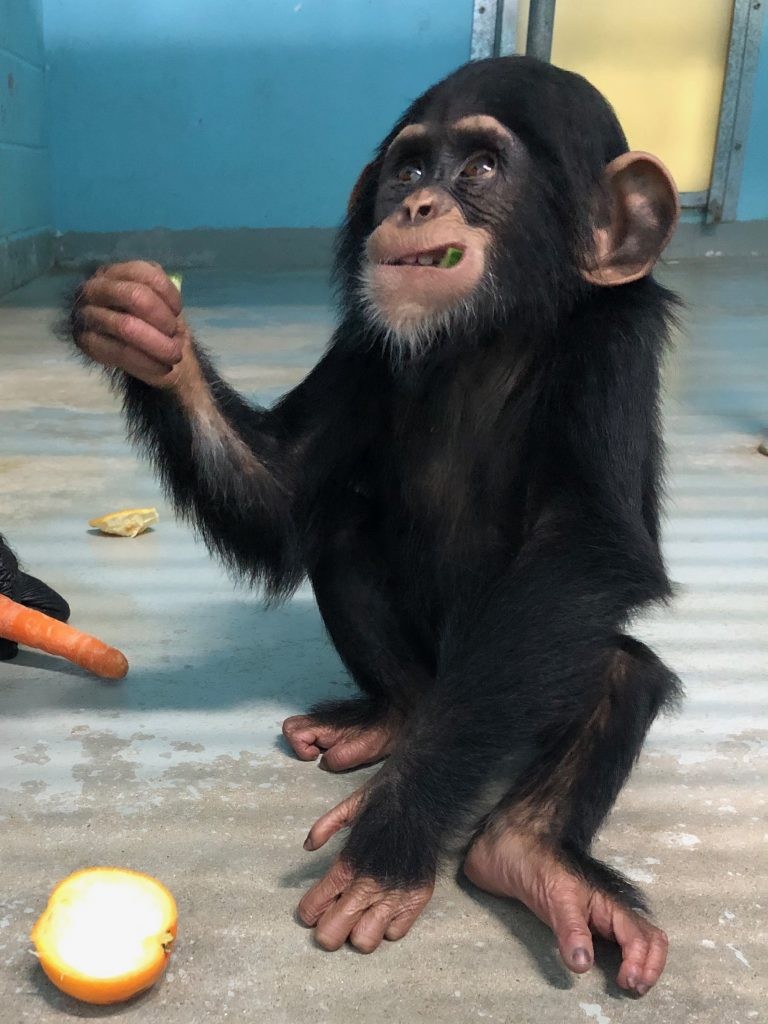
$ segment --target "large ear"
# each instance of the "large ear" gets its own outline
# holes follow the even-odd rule
[[[357,180],[350,194],[347,205],[347,214],[351,216],[357,203],[367,184],[367,180],[375,165],[375,161],[371,161],[364,167]]]
[[[669,170],[655,157],[645,152],[628,152],[617,157],[606,166],[595,215],[593,264],[581,272],[585,280],[598,286],[614,286],[629,283],[649,274],[674,231],[680,212],[678,192]]]

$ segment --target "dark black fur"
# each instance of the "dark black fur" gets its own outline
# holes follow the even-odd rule
[[[4,537],[0,533],[0,594],[13,600],[27,607],[35,609],[63,622],[68,621],[70,612],[67,602],[55,591],[45,583],[23,571],[14,552],[10,547]],[[18,644],[0,636],[0,661],[12,660],[18,654]]]
[[[341,723],[374,721],[394,706],[407,718],[402,740],[376,779],[344,851],[357,870],[395,887],[427,881],[459,832],[482,821],[499,824],[525,800],[529,806],[547,794],[548,842],[572,868],[627,903],[641,901],[631,884],[589,856],[590,843],[631,768],[652,719],[678,693],[675,677],[645,648],[620,633],[634,611],[671,593],[659,546],[659,373],[675,298],[650,278],[608,290],[585,284],[577,270],[589,253],[592,221],[603,167],[628,147],[610,106],[583,79],[522,57],[468,64],[416,101],[383,144],[366,172],[339,240],[336,272],[341,319],[326,355],[305,381],[269,411],[251,407],[223,383],[202,353],[203,368],[223,415],[269,470],[251,490],[232,466],[210,472],[194,456],[190,426],[175,397],[118,374],[132,434],[153,458],[179,510],[197,525],[211,548],[249,579],[264,581],[269,596],[285,596],[308,574],[330,635],[366,698],[344,707],[325,705],[319,714]],[[379,173],[388,144],[403,124],[487,112],[506,124],[522,142],[528,168],[511,209],[466,201],[468,220],[491,227],[495,243],[491,274],[472,310],[419,357],[396,367],[360,307],[356,286],[363,244],[373,228]],[[487,818],[489,783],[504,784],[510,792]]]

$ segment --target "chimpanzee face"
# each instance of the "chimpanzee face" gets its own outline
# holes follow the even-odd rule
[[[388,147],[382,162],[374,204],[374,228],[367,240],[363,271],[363,290],[367,308],[376,321],[399,339],[414,345],[447,324],[453,313],[467,312],[491,265],[491,244],[513,216],[521,182],[529,171],[530,158],[519,138],[489,115],[469,115],[447,124],[428,122],[410,124],[403,128]]]
[[[594,288],[627,285],[649,274],[673,231],[680,208],[670,173],[654,155],[626,151],[626,140],[610,106],[594,88],[577,76],[524,58],[501,58],[465,65],[415,102],[362,174],[350,201],[350,214],[337,265],[350,283],[358,279],[350,299],[397,353],[419,351],[449,333],[459,341],[502,333],[552,333],[578,302],[588,300]]]

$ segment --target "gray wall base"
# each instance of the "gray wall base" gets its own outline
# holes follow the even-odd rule
[[[683,223],[679,225],[671,242],[663,255],[665,260],[702,257],[725,256],[768,256],[768,221],[764,220],[742,222],[731,222],[708,225],[701,223]]]
[[[44,273],[52,267],[54,261],[53,248],[53,237],[51,232],[42,232],[38,234],[17,238],[0,238],[0,295],[19,287],[28,281]]]
[[[204,267],[249,269],[261,272],[318,269],[327,269],[332,261],[333,242],[336,231],[330,228],[216,229],[172,230],[159,228],[145,231],[112,233],[66,233],[56,239],[56,264],[63,268],[81,269],[96,264],[140,258],[154,260],[169,269],[199,268]]]
[[[225,268],[250,269],[259,272],[320,269],[326,271],[332,263],[335,228],[266,228],[262,229],[198,229],[181,231],[158,229],[136,232],[96,233],[67,233],[53,239],[47,233],[9,243],[0,241],[0,294],[46,271],[54,263],[64,269],[83,269],[97,264],[139,258],[156,260],[168,268]],[[768,221],[712,224],[682,223],[665,253],[665,260],[719,256],[768,256]]]

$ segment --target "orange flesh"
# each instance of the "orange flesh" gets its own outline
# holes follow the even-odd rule
[[[34,926],[31,936],[43,969],[51,981],[64,992],[88,1003],[106,1004],[124,1001],[153,985],[165,969],[176,933],[177,911],[173,897],[161,883],[147,875],[119,868],[92,868],[74,873],[57,885],[49,899],[48,906]]]

